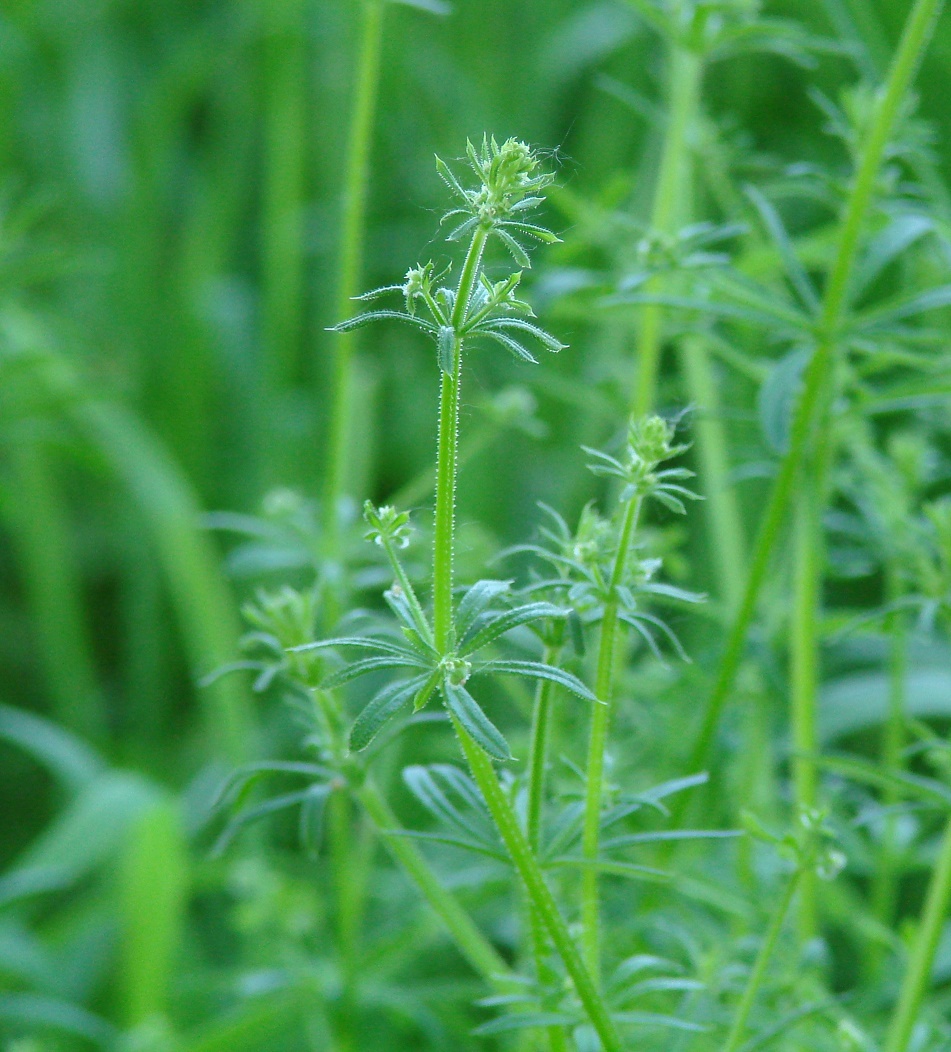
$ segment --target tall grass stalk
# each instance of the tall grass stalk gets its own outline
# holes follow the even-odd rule
[[[836,348],[846,310],[849,282],[857,255],[863,228],[874,199],[877,179],[895,123],[944,0],[917,0],[907,19],[902,38],[861,147],[858,164],[840,228],[834,260],[824,292],[814,348],[804,374],[802,388],[794,410],[789,445],[772,488],[757,537],[743,597],[734,619],[690,760],[690,769],[701,769],[708,764],[722,710],[732,690],[761,587],[764,582],[818,419],[831,420],[823,410],[828,401]],[[822,449],[826,434],[816,436],[816,448]],[[810,484],[824,490],[824,480],[810,480]],[[804,608],[796,616],[806,619]]]
[[[346,317],[350,312],[352,298],[360,292],[372,131],[377,102],[385,0],[362,0],[362,18],[359,37],[343,196],[336,302],[337,317]],[[353,358],[357,338],[350,331],[337,335],[334,347],[330,416],[324,496],[324,524],[332,558],[337,547],[340,501],[347,495],[348,451],[353,393]]]

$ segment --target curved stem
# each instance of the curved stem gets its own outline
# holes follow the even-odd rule
[[[536,911],[565,967],[588,1019],[601,1040],[603,1052],[621,1052],[622,1046],[608,1010],[547,885],[540,866],[497,778],[491,761],[453,716],[454,727],[470,769],[503,840],[528,897],[532,909]]]
[[[593,706],[585,782],[585,803],[582,844],[584,857],[588,864],[582,873],[581,906],[583,933],[582,940],[588,970],[596,977],[600,974],[600,911],[598,870],[596,864],[599,852],[601,811],[603,796],[604,761],[609,727],[618,623],[618,588],[625,576],[631,543],[638,520],[643,497],[636,497],[626,504],[618,549],[616,553],[601,625],[594,692],[598,700]]]
[[[355,93],[351,118],[344,191],[337,296],[337,318],[347,317],[351,309],[351,298],[358,294],[362,265],[371,136],[377,100],[383,23],[384,0],[363,0],[364,8],[358,50]],[[327,461],[328,467],[325,483],[324,524],[333,552],[337,545],[339,504],[346,491],[352,387],[352,359],[356,339],[352,331],[340,334],[335,338]]]
[[[802,390],[794,412],[790,444],[772,488],[756,542],[744,594],[733,623],[690,762],[692,771],[707,766],[723,706],[730,694],[741,661],[750,624],[817,416],[829,396],[830,378],[838,332],[846,308],[848,288],[862,230],[872,203],[877,177],[896,118],[944,0],[918,0],[908,17],[901,41],[873,119],[862,146],[856,173],[840,231],[835,259],[825,291],[818,327],[816,346],[804,374]],[[682,819],[684,804],[679,805],[676,815]]]

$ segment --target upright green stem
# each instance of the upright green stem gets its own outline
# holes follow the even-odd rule
[[[718,591],[728,616],[737,610],[743,595],[743,569],[747,560],[747,548],[739,505],[729,478],[730,465],[726,435],[720,416],[720,401],[709,355],[701,337],[689,336],[681,342],[681,361],[690,402],[698,408],[693,426],[697,436],[698,475],[702,485]]]
[[[416,847],[404,836],[398,835],[403,827],[371,779],[367,779],[354,793],[384,839],[387,849],[411,879],[473,969],[491,983],[508,976],[510,971],[506,963],[481,933],[455,897],[444,888]]]
[[[490,759],[453,716],[453,724],[470,769],[503,840],[528,897],[532,909],[536,911],[565,967],[588,1019],[600,1039],[604,1052],[621,1052],[622,1045],[607,1008],[546,883],[542,871],[513,810],[497,778]]]
[[[881,745],[881,761],[887,773],[899,773],[903,768],[902,755],[905,737],[907,668],[908,660],[908,638],[902,611],[895,611],[888,617],[889,645],[889,673],[888,714],[883,730]],[[896,868],[898,848],[896,815],[891,810],[899,801],[899,794],[892,788],[887,788],[883,795],[883,803],[887,812],[882,840],[882,848],[873,885],[872,899],[874,914],[884,925],[889,926],[893,923],[898,890]],[[891,567],[888,574],[888,599],[893,602],[901,598],[902,587],[898,573]]]
[[[539,680],[536,691],[531,732],[528,772],[527,835],[533,850],[538,852],[540,848],[541,823],[544,798],[545,775],[551,719],[551,701],[555,685],[551,680]],[[549,645],[543,650],[542,663],[549,665],[557,664],[561,649],[561,645]]]
[[[789,448],[783,459],[767,503],[754,551],[744,594],[731,630],[698,737],[691,755],[691,770],[707,766],[723,706],[732,690],[759,594],[816,421],[828,397],[834,352],[847,301],[848,288],[863,226],[873,200],[877,178],[893,126],[944,0],[917,0],[906,22],[905,29],[871,125],[866,134],[840,232],[835,258],[824,295],[815,348],[804,374],[802,390],[794,414]]]
[[[595,686],[595,694],[598,700],[593,706],[585,782],[585,804],[583,830],[583,854],[587,864],[582,872],[581,907],[583,931],[582,940],[587,966],[592,975],[596,977],[600,975],[600,921],[599,884],[597,862],[599,851],[604,764],[610,717],[618,623],[618,589],[626,574],[629,553],[643,498],[639,496],[626,503],[618,549],[615,558],[601,622]]]
[[[669,109],[664,142],[650,220],[652,233],[664,236],[673,233],[683,218],[685,190],[689,173],[689,132],[697,118],[703,62],[700,54],[675,44],[669,56]],[[663,332],[663,306],[648,302],[641,311],[636,350],[636,384],[632,404],[632,415],[639,417],[652,410],[654,406]],[[646,292],[657,292],[660,279],[653,279],[647,283]]]
[[[343,204],[337,298],[337,317],[344,318],[350,313],[352,298],[360,292],[371,136],[378,91],[380,57],[385,0],[362,0],[363,16],[359,39],[354,99],[350,127]],[[346,492],[352,387],[352,360],[356,337],[350,332],[339,334],[335,340],[324,508],[325,526],[333,550],[337,545],[339,502]]]
[[[792,697],[793,739],[799,754],[794,761],[794,779],[798,808],[815,807],[817,779],[816,761],[817,741],[815,726],[818,703],[819,661],[824,538],[822,520],[831,468],[834,461],[833,404],[838,388],[835,365],[842,321],[847,311],[849,283],[866,215],[872,203],[881,160],[938,8],[934,0],[923,0],[912,12],[876,118],[870,129],[844,221],[836,259],[825,290],[818,328],[816,357],[823,356],[825,382],[817,400],[817,422],[811,458],[807,451],[803,460],[814,469],[803,474],[796,525],[795,562],[795,592],[792,661]],[[804,939],[815,935],[816,909],[814,876],[804,877],[800,907],[800,933]]]
[[[722,1052],[736,1052],[743,1040],[748,1020],[758,994],[795,893],[803,874],[800,868],[791,878],[773,915],[742,996]]]
[[[907,970],[905,974],[883,1052],[906,1052],[925,997],[930,985],[931,975],[938,944],[951,908],[951,817],[949,817],[944,831],[938,856],[928,889],[924,909]]]
[[[816,805],[818,775],[815,756],[818,746],[815,702],[819,678],[818,659],[819,633],[817,622],[821,568],[818,564],[819,548],[816,535],[821,529],[820,514],[821,498],[804,475],[798,498],[794,524],[794,558],[793,606],[791,632],[792,667],[791,672],[791,730],[793,746],[792,770],[796,811],[812,811]],[[815,875],[810,872],[802,875],[798,917],[799,934],[804,942],[816,934]]]
[[[474,233],[461,273],[450,323],[455,332],[452,373],[442,372],[441,380],[439,428],[438,433],[433,582],[434,631],[437,648],[444,654],[451,650],[453,559],[459,408],[463,338],[461,334],[470,298],[478,273],[489,230],[479,225]]]

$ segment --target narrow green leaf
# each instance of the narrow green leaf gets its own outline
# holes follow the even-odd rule
[[[515,627],[546,618],[565,618],[566,610],[546,602],[536,602],[523,605],[498,614],[489,620],[480,623],[476,631],[467,639],[463,638],[459,648],[459,654],[466,655],[476,652]]]
[[[468,589],[460,601],[456,610],[455,625],[458,638],[462,639],[472,626],[474,622],[489,606],[495,598],[509,591],[511,587],[512,581],[484,579],[478,581]]]
[[[350,731],[349,746],[352,751],[357,752],[366,748],[372,741],[383,725],[408,703],[429,677],[419,676],[406,681],[388,685],[378,692],[359,714]]]
[[[484,663],[474,670],[474,674],[511,674],[530,678],[548,680],[562,686],[571,692],[587,700],[596,702],[599,700],[583,682],[565,670],[539,662],[516,660],[498,660]]]
[[[444,678],[443,691],[447,707],[480,748],[493,758],[504,761],[511,758],[511,752],[505,738],[490,720],[475,700],[464,687],[454,685]]]
[[[370,672],[391,669],[414,668],[422,669],[429,667],[415,656],[395,658],[390,656],[374,657],[364,659],[351,664],[325,679],[321,684],[322,689],[331,690]]]

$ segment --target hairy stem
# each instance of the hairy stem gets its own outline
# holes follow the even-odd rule
[[[532,908],[537,913],[566,969],[587,1017],[600,1039],[604,1052],[621,1052],[622,1046],[608,1010],[547,885],[539,863],[497,778],[490,759],[453,716],[453,724],[470,769],[509,853]]]
[[[735,1052],[740,1046],[744,1037],[748,1020],[758,994],[798,885],[801,879],[803,871],[798,869],[790,880],[773,915],[738,1006],[722,1052]]]
[[[377,98],[385,0],[363,0],[363,16],[358,47],[355,92],[351,116],[344,188],[337,295],[337,317],[346,317],[350,311],[351,299],[360,292],[371,138]],[[334,343],[333,375],[331,385],[331,403],[324,502],[324,524],[333,551],[336,547],[339,527],[338,514],[340,501],[346,493],[353,372],[352,361],[356,338],[352,332],[338,334]]]
[[[475,283],[489,230],[479,225],[470,244],[457,288],[451,324],[456,333],[454,344],[452,373],[441,373],[440,409],[438,433],[433,582],[434,628],[436,647],[443,653],[448,653],[452,646],[452,597],[454,532],[459,410],[463,338],[459,334],[464,324],[469,301]]]
[[[584,858],[588,864],[582,873],[581,906],[583,932],[582,941],[588,970],[596,977],[600,974],[600,912],[598,872],[596,864],[599,852],[601,810],[603,798],[604,765],[610,717],[618,623],[618,587],[625,578],[632,538],[636,528],[643,497],[636,497],[627,503],[601,623],[594,693],[598,700],[593,706],[585,782],[585,804],[582,841]]]
[[[829,383],[839,328],[845,311],[849,284],[864,224],[873,200],[877,178],[895,121],[944,0],[918,0],[908,17],[899,47],[860,152],[859,161],[839,235],[834,263],[826,286],[818,328],[816,345],[804,374],[802,389],[793,414],[790,443],[771,491],[756,542],[744,593],[731,629],[698,737],[690,757],[690,769],[701,769],[708,764],[723,705],[731,693],[758,598],[813,431],[813,425],[829,395]],[[679,807],[679,817],[683,818],[683,805]]]

